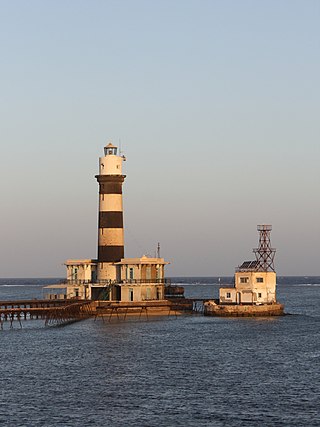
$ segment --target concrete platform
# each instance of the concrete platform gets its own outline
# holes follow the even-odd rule
[[[130,316],[139,317],[143,316],[147,317],[152,316],[163,316],[178,315],[187,312],[192,312],[192,301],[182,298],[176,298],[173,300],[153,300],[137,302],[127,302],[105,301],[96,301],[91,303],[91,308],[96,318],[100,317],[103,318],[105,317],[110,319],[115,317],[123,320]]]

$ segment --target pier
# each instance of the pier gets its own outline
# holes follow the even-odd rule
[[[22,321],[31,320],[43,320],[45,326],[54,326],[61,325],[91,317],[95,320],[99,319],[104,320],[111,321],[111,319],[124,320],[133,316],[139,319],[143,318],[148,320],[150,316],[177,316],[183,313],[193,313],[204,314],[204,304],[209,299],[187,298],[171,298],[173,299],[135,302],[98,301],[84,300],[62,300],[56,299],[50,300],[46,299],[0,301],[0,325],[3,330],[5,322],[9,322],[11,329],[16,321],[22,329]]]
[[[10,328],[13,328],[13,322],[17,321],[22,328],[21,320],[30,320],[37,319],[44,320],[45,326],[56,325],[60,325],[83,319],[92,316],[92,301],[64,300],[39,300],[35,299],[32,300],[0,301],[0,323],[2,330],[5,322],[10,322]]]
[[[120,302],[96,301],[95,314],[95,320],[101,318],[104,322],[106,318],[110,322],[112,318],[116,318],[118,320],[125,320],[129,316],[134,316],[140,319],[142,318],[147,319],[151,316],[176,316],[179,314],[193,311],[193,303],[191,300],[182,298],[175,298],[171,300],[159,300],[135,302]]]

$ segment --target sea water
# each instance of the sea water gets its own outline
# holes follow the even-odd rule
[[[8,321],[0,333],[1,356],[1,377],[0,425],[7,426],[185,426],[320,426],[319,404],[320,388],[320,277],[278,277],[278,299],[285,304],[287,316],[270,318],[220,318],[191,315],[121,321],[106,321],[89,319],[61,327],[44,327],[43,321],[22,321],[22,329],[17,321],[12,330]],[[0,279],[0,300],[35,298],[42,298],[41,286],[58,281],[46,279]],[[232,278],[176,278],[173,282],[185,286],[185,294],[190,297],[209,298],[217,296],[219,284],[232,283]]]

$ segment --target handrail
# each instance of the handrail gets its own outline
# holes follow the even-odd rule
[[[171,279],[167,278],[156,278],[154,279],[136,279],[114,280],[97,280],[93,281],[89,280],[69,279],[65,279],[60,281],[60,284],[73,285],[82,285],[89,284],[98,285],[100,284],[106,286],[106,285],[129,284],[163,284],[170,285],[171,283]]]

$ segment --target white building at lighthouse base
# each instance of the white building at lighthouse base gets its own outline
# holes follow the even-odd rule
[[[91,300],[100,300],[116,302],[135,302],[163,300],[165,293],[165,285],[169,283],[169,279],[164,278],[164,266],[170,263],[165,262],[163,258],[152,258],[144,255],[140,258],[124,258],[119,262],[114,263],[115,269],[115,277],[109,280],[97,280],[97,274],[98,264],[97,260],[92,259],[76,260],[67,260],[65,263],[67,270],[67,279],[62,283],[55,285],[50,285],[43,288],[44,292],[44,298],[49,299],[68,299]]]

